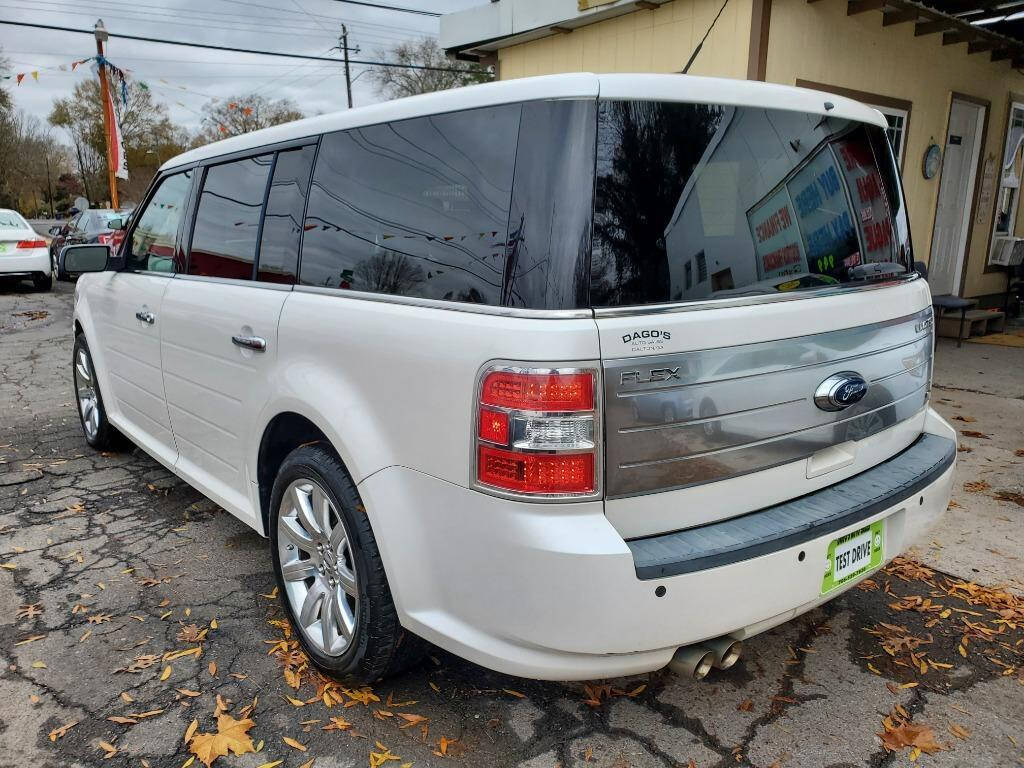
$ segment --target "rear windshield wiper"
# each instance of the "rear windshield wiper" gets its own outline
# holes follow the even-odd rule
[[[894,262],[876,262],[872,263],[865,263],[849,268],[848,273],[848,279],[852,281],[864,280],[867,281],[888,278],[893,276],[905,274],[907,269],[902,265]]]

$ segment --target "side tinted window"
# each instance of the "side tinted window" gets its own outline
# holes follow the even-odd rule
[[[503,305],[540,309],[562,309],[588,306],[588,263],[590,255],[596,123],[596,103],[592,101],[539,101],[524,104],[515,174]]]
[[[132,232],[129,249],[126,255],[126,265],[128,269],[167,272],[175,271],[175,250],[177,234],[187,202],[193,171],[190,170],[163,178],[154,194],[136,219],[137,223]]]
[[[300,149],[282,151],[277,155],[265,214],[259,253],[258,280],[262,281],[292,284],[295,280],[305,203],[316,147],[311,145]]]
[[[189,261],[189,274],[196,275],[251,280],[255,258],[260,219],[272,157],[268,154],[213,166],[207,169],[196,212]]]
[[[512,180],[521,107],[512,105],[419,118],[324,135],[314,173],[302,247],[300,283],[416,297],[491,304],[500,304]]]

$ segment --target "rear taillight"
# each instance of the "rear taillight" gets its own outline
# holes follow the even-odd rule
[[[548,368],[524,366],[493,365],[483,370],[478,378],[474,446],[474,483],[478,488],[507,495],[552,499],[596,497],[600,495],[600,437],[599,380],[597,367]]]
[[[16,247],[18,249],[27,249],[46,248],[46,241],[41,239],[36,240],[24,240],[17,242]]]

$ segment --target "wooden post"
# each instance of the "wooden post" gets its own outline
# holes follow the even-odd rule
[[[111,207],[116,210],[119,206],[118,195],[116,180],[116,170],[113,164],[113,153],[111,145],[111,139],[113,128],[111,122],[112,116],[108,114],[107,108],[110,103],[110,96],[106,70],[102,63],[104,52],[103,42],[108,36],[100,20],[96,26],[95,34],[96,38],[97,53],[101,60],[98,67],[99,71],[102,105],[102,110],[104,118],[106,159],[108,174]]]

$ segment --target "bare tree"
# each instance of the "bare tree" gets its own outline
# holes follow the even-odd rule
[[[114,105],[121,130],[130,177],[129,182],[122,182],[119,187],[126,202],[139,200],[150,180],[158,158],[165,160],[183,150],[188,142],[187,133],[170,122],[166,105],[155,101],[147,86],[128,79],[123,99],[120,88],[114,88]],[[75,84],[72,96],[55,100],[49,118],[51,124],[65,129],[72,140],[72,148],[87,197],[94,202],[109,198],[105,151],[105,133],[99,84],[94,78]]]
[[[449,60],[434,38],[423,38],[418,41],[403,42],[378,54],[382,59],[398,64],[428,67],[433,69],[419,69],[392,67],[380,67],[370,70],[369,74],[378,92],[390,98],[397,98],[490,81],[492,77],[489,71],[475,63]]]
[[[201,128],[195,143],[202,144],[299,119],[305,116],[290,99],[270,100],[263,96],[254,93],[208,102],[203,108],[203,118]]]

